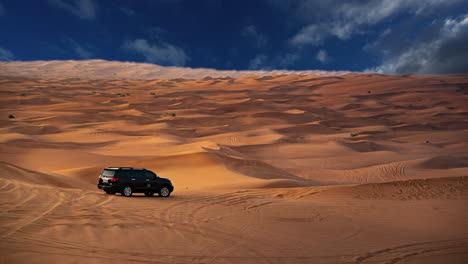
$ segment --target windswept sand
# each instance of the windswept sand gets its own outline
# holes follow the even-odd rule
[[[468,263],[468,75],[395,76],[367,74],[350,74],[341,76],[287,75],[155,80],[54,78],[46,79],[15,77],[0,77],[0,263],[364,263]],[[95,187],[98,175],[105,166],[125,166],[144,167],[172,180],[176,188],[171,198],[107,195]]]

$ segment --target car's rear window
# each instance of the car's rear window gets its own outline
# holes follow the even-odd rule
[[[115,175],[115,170],[103,170],[102,174],[101,175],[101,176],[112,177]]]

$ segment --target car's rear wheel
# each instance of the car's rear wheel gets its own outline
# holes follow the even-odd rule
[[[110,190],[105,190],[106,193],[111,195],[115,194],[115,192]]]
[[[144,193],[146,197],[147,196],[149,197],[154,196],[154,192],[150,191],[148,191]]]
[[[161,188],[158,193],[160,195],[158,196],[165,197],[169,197],[171,192],[170,191],[168,187],[165,186]]]
[[[133,191],[132,187],[127,185],[127,186],[124,187],[122,191],[122,195],[128,197],[132,196]]]

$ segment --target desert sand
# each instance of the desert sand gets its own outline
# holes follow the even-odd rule
[[[351,74],[336,76],[298,75],[247,76],[214,78],[143,80],[111,78],[101,79],[57,77],[48,78],[1,75],[0,82],[0,263],[368,263],[468,263],[468,75],[420,75],[400,76],[369,74]],[[125,166],[144,167],[172,180],[175,190],[170,198],[108,195],[96,188],[98,175],[106,166]]]

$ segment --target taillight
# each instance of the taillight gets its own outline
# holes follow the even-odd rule
[[[120,178],[114,177],[113,177],[109,180],[112,182],[117,182],[119,179]]]

